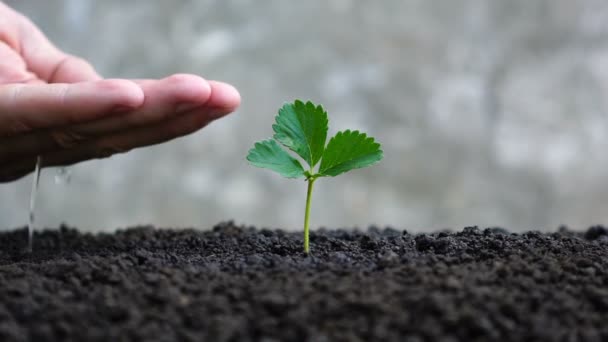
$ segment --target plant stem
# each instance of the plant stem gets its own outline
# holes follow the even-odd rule
[[[304,229],[304,250],[305,254],[309,255],[309,221],[311,201],[311,196],[313,188],[314,182],[316,178],[309,178],[308,181],[308,186],[306,204],[305,212]]]

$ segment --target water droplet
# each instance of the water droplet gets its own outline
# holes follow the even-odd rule
[[[65,167],[62,167],[58,168],[55,174],[54,179],[55,184],[60,185],[65,185],[70,184],[72,175],[72,172],[70,168]]]

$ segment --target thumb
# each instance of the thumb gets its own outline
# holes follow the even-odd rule
[[[50,83],[72,83],[101,80],[102,78],[95,70],[92,65],[83,59],[69,55],[63,54],[56,59],[56,63],[53,71],[47,80]]]
[[[9,11],[16,17],[16,21],[19,28],[18,32],[18,41],[20,45],[20,53],[27,65],[27,69],[33,72],[41,79],[49,83],[71,83],[100,80],[101,77],[88,62],[80,58],[65,53],[60,50],[48,40],[46,36],[26,17],[9,8],[3,9]]]

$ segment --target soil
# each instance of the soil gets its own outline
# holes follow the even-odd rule
[[[579,234],[563,229],[554,233],[511,234],[500,228],[480,230],[472,226],[456,233],[444,232],[416,235],[392,229],[371,228],[364,232],[345,230],[319,230],[311,234],[312,257],[303,256],[301,234],[239,226],[228,222],[217,225],[212,231],[166,230],[142,227],[105,234],[83,234],[67,226],[35,234],[34,254],[24,254],[26,233],[22,230],[0,233],[0,341],[422,341],[608,341],[608,230],[600,225]]]

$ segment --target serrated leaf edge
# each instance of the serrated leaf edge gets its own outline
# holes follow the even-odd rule
[[[306,107],[310,107],[313,109],[306,109],[312,111],[320,111],[324,114],[325,118],[325,126],[328,130],[329,124],[329,116],[323,105],[319,104],[317,105],[309,99],[305,102],[299,99],[295,99],[293,103],[289,102],[286,102],[279,108],[278,113],[275,117],[275,121],[272,127],[274,133],[273,138],[275,140],[280,144],[287,148],[291,151],[299,155],[299,154],[290,147],[281,141],[281,140],[276,136],[282,134],[277,131],[280,126],[278,120],[281,115],[281,113],[285,108],[289,106],[293,106],[295,112],[295,107],[300,106]],[[327,145],[327,131],[325,133],[325,141],[323,141],[323,147],[320,153],[319,158],[315,161],[312,154],[311,145],[307,140],[306,147],[308,150],[308,154],[311,159],[311,163],[305,158],[301,156],[304,161],[308,164],[311,170],[316,165],[322,160],[323,154]]]
[[[374,165],[378,163],[382,160],[384,156],[384,152],[380,143],[376,141],[374,137],[368,135],[364,132],[358,130],[354,130],[346,129],[347,130],[337,132],[332,138],[330,138],[325,148],[326,149],[334,139],[336,139],[341,135],[355,135],[362,136],[362,141],[369,141],[378,147],[378,150],[366,155],[360,156],[357,158],[362,158],[376,153],[380,153],[380,158],[370,164],[360,167],[341,172],[344,173],[357,169],[369,167]],[[318,177],[336,177],[322,172],[319,167]],[[326,169],[325,172],[337,166],[336,164],[330,168]],[[322,162],[323,156],[321,159],[321,164]]]
[[[264,168],[275,172],[286,178],[299,178],[305,176],[305,168],[301,165],[300,161],[295,158],[287,151],[285,151],[277,141],[271,138],[269,139],[265,139],[254,143],[254,147],[249,149],[246,159],[251,165],[260,168]],[[255,152],[256,148],[259,146],[265,147],[263,143],[275,144],[284,152],[294,161],[295,161],[302,171],[302,173],[296,176],[286,176],[275,170],[269,169],[269,168],[256,165],[256,162],[250,159],[252,152]],[[267,162],[267,164],[274,165],[280,165],[282,164],[276,163]]]

